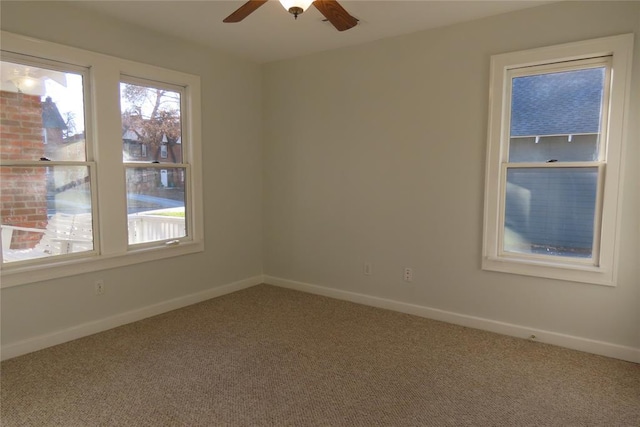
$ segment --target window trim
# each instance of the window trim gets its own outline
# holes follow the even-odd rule
[[[35,61],[51,61],[89,69],[85,86],[85,102],[91,108],[85,108],[87,159],[93,162],[92,172],[97,177],[91,188],[98,202],[93,206],[100,220],[94,228],[94,254],[42,258],[40,262],[17,265],[2,265],[2,288],[69,276],[200,252],[204,251],[204,226],[201,154],[201,97],[199,76],[163,68],[1,31],[0,44],[3,53],[32,56]],[[120,98],[119,83],[122,76],[132,76],[141,78],[146,81],[157,81],[184,88],[185,109],[182,127],[190,134],[189,143],[182,146],[183,163],[188,165],[191,179],[187,183],[187,201],[190,205],[191,241],[181,241],[178,245],[167,245],[163,242],[153,245],[141,247],[128,245],[126,225],[126,198],[124,166],[122,160],[122,145],[98,143],[121,138]]]
[[[620,228],[620,207],[622,191],[623,153],[627,131],[633,42],[633,34],[615,36],[491,56],[488,135],[485,182],[485,192],[482,269],[486,270],[601,285],[615,286],[617,278],[617,257]],[[611,55],[611,68],[612,80],[609,92],[609,119],[605,134],[600,143],[602,148],[598,161],[593,161],[592,166],[598,166],[604,175],[599,178],[601,200],[596,201],[596,222],[594,239],[599,239],[599,247],[593,258],[599,257],[596,263],[586,265],[579,262],[562,262],[562,258],[550,260],[533,257],[505,256],[501,251],[502,244],[500,240],[504,232],[503,228],[505,181],[503,160],[508,146],[508,113],[510,86],[509,72],[514,69],[563,63],[570,61],[585,60]]]

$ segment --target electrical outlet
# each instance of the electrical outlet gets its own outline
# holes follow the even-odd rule
[[[363,268],[363,273],[368,276],[372,275],[372,266],[370,262],[365,262]]]
[[[406,282],[412,282],[413,278],[413,272],[412,268],[408,267],[405,267],[404,269],[403,276],[403,280]]]
[[[105,291],[104,284],[104,280],[100,279],[101,280],[97,280],[94,282],[95,292],[96,295],[103,295]]]

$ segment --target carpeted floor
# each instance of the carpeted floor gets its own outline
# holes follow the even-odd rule
[[[258,286],[1,363],[1,419],[4,426],[460,426],[640,426],[640,365],[457,326],[385,310],[265,285]]]

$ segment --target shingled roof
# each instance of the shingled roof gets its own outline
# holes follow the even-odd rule
[[[568,135],[598,133],[600,128],[600,118],[603,93],[604,68],[595,68],[574,71],[519,77],[513,79],[512,90],[511,137],[526,136]]]

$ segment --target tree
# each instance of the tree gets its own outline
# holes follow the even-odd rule
[[[181,138],[180,93],[164,89],[148,87],[125,83],[121,83],[122,122],[124,129],[133,131],[138,137],[139,142],[146,145],[153,153],[153,160],[158,161],[160,157],[161,145],[166,143],[168,155],[173,163],[178,161],[175,153],[177,141]]]
[[[75,118],[76,114],[74,112],[70,111],[65,113],[64,114],[64,119],[66,127],[66,129],[63,129],[63,138],[68,138],[74,136],[76,132],[76,125]]]

